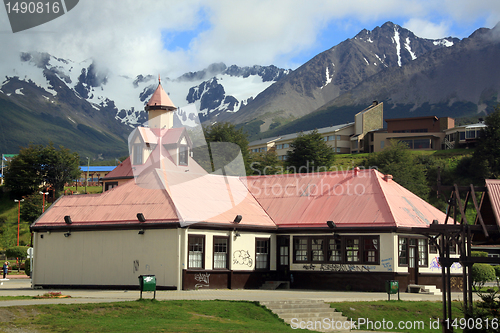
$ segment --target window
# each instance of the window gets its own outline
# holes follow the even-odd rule
[[[467,139],[471,139],[476,137],[476,131],[474,130],[468,130],[470,131],[466,131],[466,137]]]
[[[383,149],[384,149],[385,142],[383,139],[380,143],[380,148]]]
[[[142,144],[134,144],[133,147],[133,165],[139,165],[143,164],[143,157]]]
[[[418,255],[418,266],[423,267],[428,267],[428,246],[427,239],[423,238],[412,238],[400,237],[398,243],[399,243],[399,247],[398,262],[400,266],[407,266],[411,268],[415,268],[415,261]]]
[[[195,268],[199,268],[204,269],[204,258],[205,240],[205,236],[201,235],[188,235],[188,268],[191,269]]]
[[[284,149],[289,148],[289,144],[283,144],[283,147]]]
[[[180,146],[179,149],[179,165],[188,165],[188,147],[186,146]]]
[[[320,238],[318,239],[313,237],[311,245],[311,253],[312,261],[316,261],[323,262],[324,260],[324,246],[323,248],[324,243],[324,239]]]
[[[459,132],[459,139],[461,140],[465,140],[465,132]]]
[[[214,236],[213,241],[213,269],[228,269],[228,252],[229,241],[228,237],[222,237]]]
[[[429,253],[435,254],[439,252],[438,251],[437,245],[433,244],[430,241],[429,243]]]
[[[330,136],[328,136],[328,141],[333,141],[334,140],[334,136],[332,135]]]
[[[408,147],[409,149],[413,149],[413,140],[401,140],[401,142],[405,143]]]
[[[340,153],[341,152],[341,148],[337,147],[336,150],[337,153]]]
[[[341,237],[338,235],[334,236],[315,236],[293,237],[294,263],[354,263],[379,264],[380,260],[379,236],[375,236]]]
[[[360,261],[359,252],[360,248],[359,247],[359,238],[346,238],[346,246],[345,244],[346,252],[346,261],[349,262],[358,262]]]
[[[329,239],[328,248],[328,257],[329,255],[328,261],[333,262],[341,262],[342,260],[342,250],[341,239],[331,238]]]
[[[337,135],[337,141],[340,141],[341,140],[341,136],[339,135]]]
[[[278,144],[276,147],[276,149],[283,149],[283,144]]]
[[[424,266],[425,268],[428,264],[428,260],[427,243],[427,239],[418,239],[418,252],[419,266]]]
[[[415,139],[414,142],[414,149],[426,149],[431,148],[430,141],[429,139]]]
[[[294,261],[297,262],[307,262],[308,260],[308,255],[307,257],[308,249],[308,238],[300,238],[294,237],[294,255],[295,253]]]
[[[328,136],[324,136],[326,137],[323,137],[323,141],[328,141]]]
[[[378,257],[378,252],[379,254],[378,247],[378,238],[374,237],[367,237],[362,240],[364,240],[363,253],[364,253],[363,258],[364,262],[373,263],[379,262]]]
[[[407,255],[408,253],[408,249],[407,238],[399,238],[399,247],[398,256],[399,260],[398,261],[399,265],[408,265]]]
[[[288,266],[289,264],[289,239],[284,238],[282,237],[278,237],[279,245],[279,265],[282,266]]]
[[[270,253],[269,252],[269,244],[270,240],[268,239],[256,238],[256,252],[255,269],[258,270],[264,270],[269,269],[269,257]]]

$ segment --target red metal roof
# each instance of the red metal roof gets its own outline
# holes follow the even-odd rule
[[[488,194],[491,204],[494,216],[495,216],[496,223],[499,227],[500,225],[500,180],[496,179],[486,179],[485,181],[487,189],[488,189]]]
[[[249,190],[279,227],[324,227],[327,221],[333,221],[337,226],[346,227],[425,227],[435,219],[444,224],[445,214],[391,180],[385,181],[382,174],[375,170],[361,170],[356,177],[352,171],[322,173],[248,177],[247,181]]]
[[[133,178],[133,171],[131,165],[130,157],[128,157],[115,168],[104,177],[102,178],[105,180],[121,179],[126,178]]]
[[[191,166],[179,168],[168,158],[149,164],[150,171],[137,175],[136,179],[102,194],[66,196],[56,202],[35,222],[34,226],[64,226],[64,216],[70,215],[74,225],[87,225],[140,224],[136,217],[137,213],[143,213],[148,223],[171,222],[191,223],[195,222],[222,223],[229,227],[235,226],[232,222],[237,215],[243,215],[241,226],[279,227],[284,228],[325,227],[327,221],[332,221],[339,227],[426,227],[435,219],[444,224],[445,214],[393,181],[384,179],[384,175],[375,170],[360,170],[356,176],[352,171],[248,177],[239,178],[208,174],[200,168],[196,168],[194,160],[190,160]]]
[[[107,191],[101,194],[85,195],[77,195],[63,196],[52,205],[34,224],[37,226],[66,226],[63,216],[70,216],[72,221],[73,226],[125,224],[139,224],[137,217],[137,213],[141,213],[145,216],[146,220],[143,224],[163,222],[176,222],[178,219],[175,209],[165,190],[149,189],[138,186],[132,180],[120,186]]]
[[[175,109],[176,108],[175,106],[167,94],[162,87],[160,81],[157,88],[155,91],[147,104],[148,107],[161,106],[162,106]]]

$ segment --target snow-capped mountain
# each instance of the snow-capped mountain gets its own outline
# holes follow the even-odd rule
[[[19,60],[10,73],[0,73],[6,79],[0,85],[0,93],[3,86],[7,85],[12,78],[17,78],[21,81],[30,80],[46,92],[44,96],[50,100],[59,94],[55,87],[65,84],[76,96],[87,101],[97,110],[110,107],[116,109],[116,119],[123,123],[134,127],[146,120],[144,106],[155,89],[158,83],[158,77],[154,75],[138,75],[133,78],[113,73],[101,68],[90,59],[79,63],[55,57],[46,53],[31,52],[21,54]],[[225,112],[236,112],[252,98],[278,80],[287,75],[289,71],[272,66],[239,67],[234,65],[229,67],[219,62],[210,66],[204,70],[192,73],[187,73],[177,78],[172,79],[166,77],[161,80],[163,87],[170,96],[176,106],[185,106],[193,103],[201,113],[202,121],[211,119],[212,114],[219,114]]]
[[[460,41],[456,38],[449,38],[434,40],[426,39],[415,36],[412,32],[391,22],[387,23],[370,31],[365,29],[358,33],[354,38],[348,39],[319,54],[258,95],[253,102],[246,106],[239,112],[224,118],[232,122],[239,123],[251,122],[258,119],[261,123],[261,131],[265,131],[270,127],[279,125],[283,118],[299,118],[308,114],[358,85],[364,80],[388,68],[395,67],[403,67],[418,58],[434,50],[448,47]]]

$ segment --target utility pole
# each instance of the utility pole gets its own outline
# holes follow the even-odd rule
[[[89,157],[86,157],[88,162],[87,171],[86,179],[85,190],[86,195],[87,193],[87,189],[89,174],[89,167],[90,161]]]

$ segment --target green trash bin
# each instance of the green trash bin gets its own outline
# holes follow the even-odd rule
[[[399,299],[399,282],[396,280],[387,280],[385,285],[386,291],[388,295],[388,299],[390,300],[390,295],[393,294],[398,294],[398,301]]]
[[[145,291],[153,291],[154,293],[154,300],[156,296],[156,279],[155,275],[140,275],[139,277],[140,291],[141,292],[140,297],[142,300],[142,292]]]

